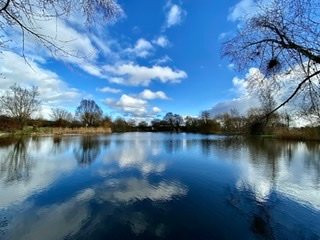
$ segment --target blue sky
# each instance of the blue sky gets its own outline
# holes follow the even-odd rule
[[[51,55],[47,49],[42,48],[31,37],[27,39],[26,54],[29,62],[27,66],[21,55],[20,35],[14,30],[11,34],[15,39],[10,48],[2,53],[0,72],[4,72],[2,91],[15,82],[24,86],[38,85],[43,102],[42,116],[48,116],[51,107],[61,107],[74,111],[81,98],[92,98],[100,105],[105,113],[114,116],[123,116],[140,120],[147,119],[163,115],[167,112],[196,116],[200,111],[213,108],[219,111],[227,110],[244,95],[241,77],[226,60],[220,58],[220,50],[223,39],[237,29],[237,18],[252,5],[252,0],[170,0],[139,0],[131,1],[119,0],[118,3],[122,10],[122,17],[113,23],[101,24],[88,28],[83,24],[82,17],[75,15],[68,19],[46,23],[39,31],[57,36],[57,44],[64,44],[63,47],[77,56]]]

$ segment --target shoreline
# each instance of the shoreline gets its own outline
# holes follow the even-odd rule
[[[35,130],[33,129],[29,129],[19,130],[12,132],[0,132],[0,138],[15,137],[24,137],[22,136],[28,137],[28,136],[32,137],[37,136],[35,137],[64,136],[70,136],[89,135],[110,134],[112,133],[111,128],[105,128],[99,127],[97,128],[45,128],[40,128]]]
[[[89,135],[93,136],[104,135],[108,135],[114,133],[126,133],[131,131],[119,132],[114,132],[109,128],[105,128],[100,127],[96,128],[73,128],[75,129],[69,128],[42,128],[35,130],[32,129],[20,130],[13,132],[0,132],[0,139],[7,138],[32,137],[48,137],[71,136],[82,136]],[[223,133],[219,132],[215,133],[208,133],[186,132],[178,132],[181,133],[199,134],[212,135],[217,135],[229,137],[239,137],[239,136],[247,138],[252,138],[256,137],[266,139],[280,140],[289,141],[295,141],[306,142],[310,141],[315,142],[320,142],[320,139],[316,137],[307,137],[298,133],[293,131],[291,133],[290,131],[285,134],[278,134],[280,133],[270,134],[252,135],[242,134],[236,133],[238,134]],[[154,131],[156,132],[150,131],[153,133],[169,133],[165,132]],[[148,131],[132,131],[137,132],[144,133]]]

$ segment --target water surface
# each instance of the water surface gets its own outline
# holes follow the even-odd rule
[[[49,137],[9,140],[2,139],[0,143],[0,239],[47,240],[76,239],[205,239],[320,239],[320,145],[316,143],[288,142],[270,140],[235,138],[209,135],[146,133],[127,133],[104,136],[78,136],[57,138]]]

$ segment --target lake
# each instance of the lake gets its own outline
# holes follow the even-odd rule
[[[42,137],[13,140],[2,139],[0,145],[0,239],[46,240],[71,239],[199,239],[320,239],[320,145],[313,142],[290,142],[256,138],[228,137],[211,135],[150,133],[126,133],[97,136]]]

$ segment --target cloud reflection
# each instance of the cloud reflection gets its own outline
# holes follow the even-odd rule
[[[223,140],[214,140],[201,146],[208,149],[206,151],[211,151],[226,160],[238,165],[241,171],[235,186],[241,191],[250,191],[254,196],[257,201],[262,203],[268,201],[272,193],[279,193],[293,200],[302,204],[306,204],[320,211],[320,196],[319,192],[320,186],[320,144],[314,143],[291,142],[261,139],[235,138],[231,138]]]
[[[163,181],[156,183],[151,183],[145,179],[130,178],[119,180],[115,179],[107,181],[105,185],[104,193],[101,194],[101,199],[109,201],[119,203],[132,203],[137,201],[141,201],[147,199],[153,201],[169,201],[175,198],[181,197],[187,194],[187,187],[176,181],[167,182]]]
[[[94,196],[94,191],[91,189],[86,189],[67,201],[60,204],[54,204],[46,207],[35,209],[32,208],[17,219],[12,223],[11,228],[14,229],[8,239],[19,239],[22,235],[24,240],[33,240],[38,239],[41,235],[41,239],[52,240],[58,240],[63,239],[67,236],[71,236],[78,232],[90,215],[90,211],[87,204]]]
[[[9,207],[13,204],[19,204],[26,200],[30,196],[45,189],[58,178],[73,170],[76,166],[76,162],[67,160],[70,159],[70,152],[57,153],[56,155],[50,154],[52,147],[52,138],[42,138],[40,142],[35,139],[27,139],[19,141],[8,147],[0,152],[0,166],[1,170],[0,185],[0,209]]]
[[[115,148],[110,149],[105,156],[104,161],[107,165],[108,164],[116,163],[120,169],[137,169],[141,174],[146,175],[153,173],[161,173],[165,171],[166,167],[166,163],[158,158],[160,155],[161,151],[159,151],[159,142],[152,142],[151,137],[150,139],[127,141],[122,143],[121,147],[116,146]]]

